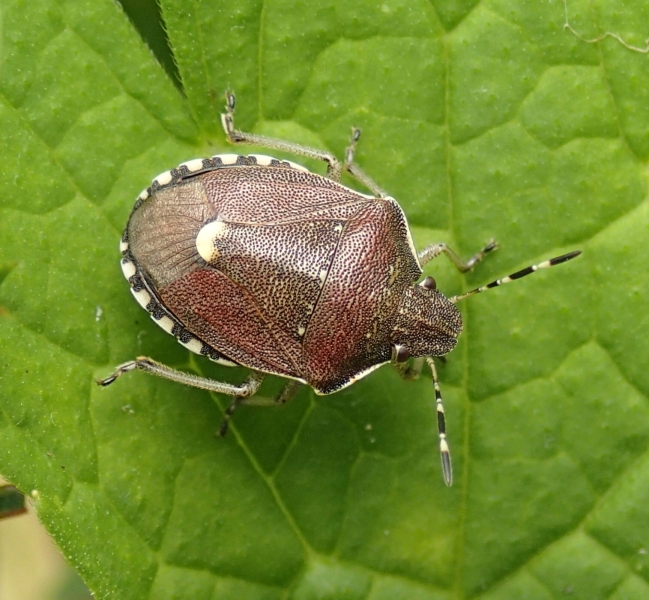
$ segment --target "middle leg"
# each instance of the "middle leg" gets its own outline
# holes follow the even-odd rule
[[[237,407],[241,405],[254,406],[276,406],[284,404],[293,398],[301,386],[301,382],[294,380],[289,380],[284,386],[278,396],[274,398],[254,395],[245,397],[235,397],[225,411],[223,420],[217,434],[221,437],[225,436],[229,428],[229,424],[233,414]]]

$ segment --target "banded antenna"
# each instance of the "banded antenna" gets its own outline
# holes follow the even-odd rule
[[[439,443],[444,481],[447,486],[452,486],[453,472],[449,446],[447,441],[445,417],[442,398],[436,369],[432,357],[427,357],[426,361],[432,373],[435,393]],[[577,250],[545,261],[538,264],[529,266],[510,275],[474,289],[463,294],[450,297],[449,301],[454,304],[466,298],[521,278],[540,270],[566,262],[580,255],[582,250]]]
[[[449,302],[456,303],[469,297],[485,291],[513,281],[522,278],[539,270],[551,267],[568,261],[580,255],[583,251],[577,250],[545,261],[541,263],[527,267],[501,279],[498,279],[488,284],[481,286],[463,294],[454,296],[449,298]]]

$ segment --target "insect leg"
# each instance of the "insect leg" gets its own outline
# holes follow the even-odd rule
[[[226,112],[221,115],[222,125],[229,142],[233,144],[243,144],[254,145],[291,153],[326,162],[327,166],[327,176],[334,181],[340,181],[342,172],[342,163],[331,153],[310,147],[286,141],[255,134],[235,130],[234,125],[235,95],[228,91],[226,95]]]
[[[354,157],[357,143],[360,138],[361,130],[353,126],[350,143],[345,152],[345,161],[343,167],[350,175],[359,181],[375,194],[376,198],[383,198],[389,195],[382,188],[375,183],[373,179],[366,174],[363,170],[354,163]]]
[[[242,405],[255,406],[266,406],[283,405],[295,396],[302,383],[295,380],[289,380],[283,388],[279,395],[275,398],[270,398],[263,396],[243,396],[235,397],[226,410],[218,433],[221,438],[227,433],[232,415],[238,406]]]
[[[451,486],[453,477],[450,451],[446,437],[446,429],[444,409],[436,368],[432,357],[427,357],[426,360],[432,372],[435,393],[440,454],[444,479],[446,486]]]
[[[462,260],[446,243],[436,243],[428,246],[419,252],[417,256],[420,264],[422,267],[427,263],[444,253],[461,272],[469,271],[473,266],[482,260],[484,256],[497,248],[497,244],[495,240],[491,240],[485,247],[471,257],[466,261]]]
[[[244,398],[253,395],[259,388],[264,377],[261,373],[254,372],[240,385],[235,385],[206,378],[173,369],[146,357],[139,357],[135,360],[127,362],[117,367],[114,373],[105,379],[96,381],[99,385],[106,386],[111,384],[120,376],[134,370],[140,370],[176,382],[210,391]]]
[[[302,383],[298,381],[294,380],[289,380],[284,387],[274,402],[279,405],[283,405],[294,397],[299,389],[302,385]]]
[[[418,379],[423,368],[424,361],[424,357],[418,357],[405,362],[397,362],[393,363],[397,369],[400,376],[406,380],[413,380]]]

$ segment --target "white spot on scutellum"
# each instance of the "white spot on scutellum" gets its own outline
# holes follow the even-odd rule
[[[164,186],[169,184],[172,180],[172,176],[171,171],[167,171],[160,174],[156,177],[154,178],[153,183],[155,184],[156,183],[160,186]]]
[[[145,310],[151,301],[151,297],[147,290],[142,290],[136,291],[131,287],[131,291],[137,302],[138,302]]]
[[[303,336],[305,332],[305,328],[301,326],[299,327],[298,328],[298,334],[301,338]]]
[[[121,266],[124,277],[128,280],[136,273],[136,268],[132,261],[127,260],[121,262]]]
[[[223,238],[228,225],[221,221],[212,221],[201,228],[196,238],[196,247],[199,254],[207,263],[215,261],[218,256],[218,251],[215,246],[214,240]]]
[[[186,342],[179,341],[182,345],[191,351],[197,354],[201,354],[202,346],[201,342],[195,338],[193,338]]]
[[[327,276],[327,270],[321,270],[319,274],[319,279],[323,282],[326,280]]]
[[[171,335],[174,325],[172,319],[167,316],[162,316],[162,318],[153,320],[164,330]]]
[[[186,167],[189,172],[195,172],[203,169],[203,159],[192,159],[194,160],[187,161],[180,164],[179,167]]]

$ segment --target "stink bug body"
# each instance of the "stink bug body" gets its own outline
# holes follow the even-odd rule
[[[538,264],[461,296],[445,298],[429,276],[419,283],[423,265],[444,252],[461,271],[466,271],[496,247],[493,241],[465,263],[444,244],[434,244],[416,253],[405,216],[399,205],[352,162],[360,131],[355,129],[343,164],[327,152],[237,131],[233,127],[234,95],[228,94],[223,126],[231,143],[253,144],[324,160],[328,166],[326,177],[315,174],[296,164],[260,155],[218,155],[208,159],[193,160],[157,177],[139,197],[131,214],[121,242],[123,272],[137,301],[150,313],[156,322],[192,351],[226,365],[242,365],[253,370],[249,378],[238,386],[177,371],[145,357],[124,364],[99,384],[108,385],[122,374],[137,368],[182,383],[234,396],[220,431],[225,434],[229,417],[239,403],[261,403],[255,395],[265,374],[270,373],[291,379],[275,402],[285,402],[301,382],[309,385],[319,394],[329,394],[353,383],[386,362],[395,362],[405,376],[418,376],[425,360],[432,370],[437,404],[440,444],[445,481],[450,486],[452,475],[440,392],[432,356],[443,356],[454,348],[463,323],[456,305],[457,300],[575,257],[575,252]],[[344,169],[370,189],[371,195],[361,194],[338,183]]]

